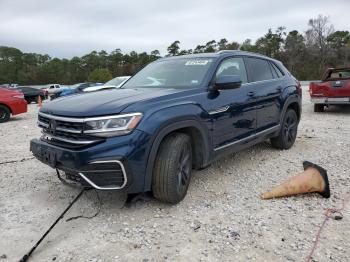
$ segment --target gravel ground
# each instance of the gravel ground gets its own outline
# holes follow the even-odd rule
[[[349,191],[350,149],[350,108],[332,107],[324,113],[314,113],[306,91],[307,87],[303,86],[304,93],[303,112],[295,147],[287,151],[279,151],[272,148],[268,142],[263,143],[215,162],[207,169],[194,172],[187,197],[178,205],[166,205],[147,196],[124,208],[126,196],[124,192],[98,192],[103,205],[100,205],[95,191],[86,192],[33,254],[32,261],[245,261],[305,261],[315,240],[315,236],[324,218],[325,208],[340,207],[342,200]],[[40,237],[79,191],[62,185],[58,180],[54,170],[32,158],[29,148],[29,140],[39,136],[40,131],[36,126],[37,105],[32,104],[27,114],[15,117],[11,121],[0,125],[0,261],[18,261]],[[263,201],[259,199],[260,193],[285,180],[302,170],[302,160],[315,162],[328,170],[332,195],[330,199],[324,199],[315,194]],[[343,213],[343,220],[328,220],[314,255],[314,261],[350,261],[350,202]],[[98,217],[90,219],[82,218],[66,222],[68,217],[80,215],[91,216],[101,207]]]

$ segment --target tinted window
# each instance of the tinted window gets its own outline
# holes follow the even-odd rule
[[[247,83],[247,76],[245,67],[243,59],[241,58],[235,57],[237,58],[230,58],[223,61],[220,65],[216,73],[216,77],[223,75],[239,75],[241,78],[242,83]]]
[[[273,77],[269,64],[266,60],[262,59],[252,58],[245,58],[246,60],[247,69],[249,78],[249,82],[253,82],[266,80],[273,79]]]
[[[272,72],[273,78],[278,79],[276,78],[280,78],[279,77],[275,69],[272,64],[273,63],[268,63],[270,64],[270,68]]]
[[[279,78],[283,77],[284,74],[282,72],[274,63],[271,63],[272,66],[275,72],[277,73],[278,77]]]

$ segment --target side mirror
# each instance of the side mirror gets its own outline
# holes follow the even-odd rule
[[[241,86],[242,80],[241,82],[241,77],[238,75],[224,75],[217,77],[217,78],[214,85],[212,89],[215,90],[222,90],[239,88]]]

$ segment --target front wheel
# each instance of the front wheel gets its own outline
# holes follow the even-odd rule
[[[279,149],[288,149],[292,147],[295,141],[297,134],[298,122],[298,118],[296,112],[292,109],[288,109],[284,116],[278,136],[270,139],[272,146]]]
[[[154,197],[161,201],[175,204],[181,201],[185,196],[191,179],[192,163],[192,150],[190,137],[188,135],[180,133],[174,133],[165,138],[160,147],[156,157],[152,179],[152,189]]]

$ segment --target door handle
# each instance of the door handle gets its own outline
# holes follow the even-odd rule
[[[247,93],[247,95],[251,97],[253,97],[255,94],[255,92],[251,92],[253,91]]]
[[[279,86],[275,89],[279,92],[282,92],[282,88],[283,90],[282,86]]]

